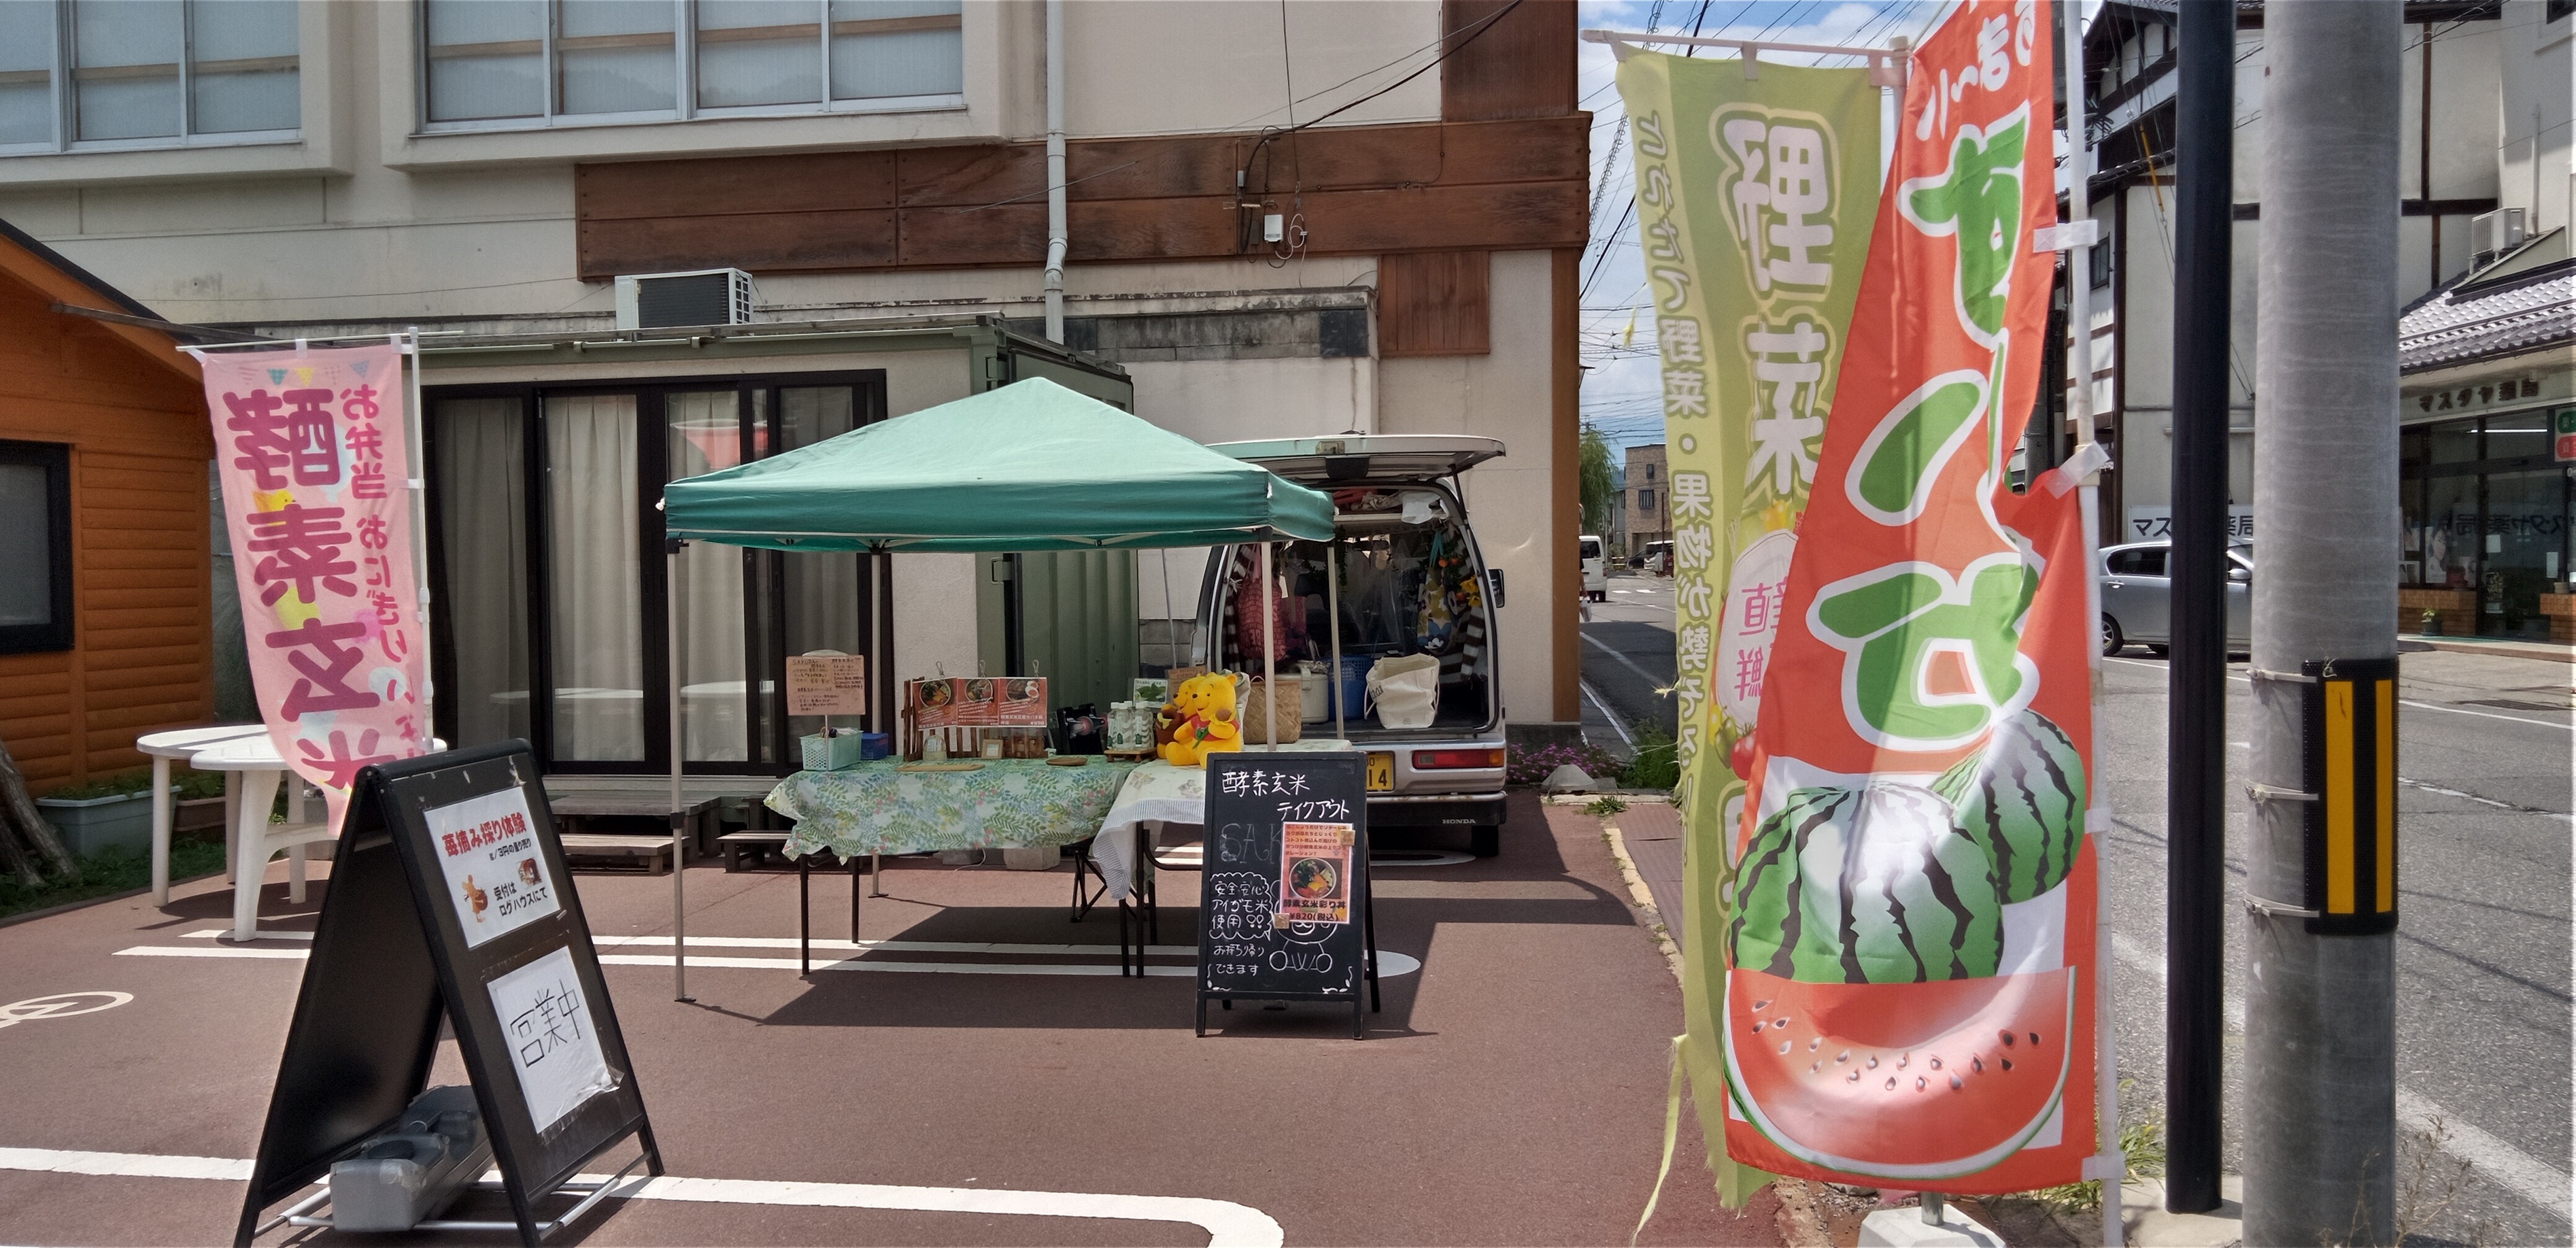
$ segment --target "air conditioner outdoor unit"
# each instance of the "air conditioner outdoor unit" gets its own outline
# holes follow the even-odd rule
[[[2470,242],[2473,255],[2473,265],[2482,265],[2494,257],[2519,245],[2525,240],[2525,208],[2506,208],[2474,216],[2470,224]]]
[[[615,278],[616,325],[620,329],[654,328],[741,324],[750,322],[754,296],[751,275],[739,269],[725,268],[697,271],[619,276]]]

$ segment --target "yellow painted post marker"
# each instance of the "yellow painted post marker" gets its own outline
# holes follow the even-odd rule
[[[2395,912],[2395,838],[2396,785],[2394,680],[2375,681],[2377,766],[2375,774],[2376,852],[2376,909],[2383,914]]]
[[[2332,680],[2325,683],[2325,783],[2321,797],[2325,805],[2326,841],[2327,913],[2351,913],[2354,909],[2354,810],[2355,798],[2353,768],[2353,682]]]

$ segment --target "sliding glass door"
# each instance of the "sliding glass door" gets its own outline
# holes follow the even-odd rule
[[[439,733],[460,746],[527,736],[550,772],[647,772],[669,767],[668,606],[677,601],[681,756],[690,771],[772,774],[794,769],[793,738],[820,723],[784,716],[783,656],[820,649],[872,655],[872,682],[891,681],[881,559],[849,554],[785,554],[698,543],[684,547],[672,582],[658,505],[664,484],[819,442],[884,417],[882,373],[658,381],[580,386],[431,389],[427,398],[431,467],[433,634]]]

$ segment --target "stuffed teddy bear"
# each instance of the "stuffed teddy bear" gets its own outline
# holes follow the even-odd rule
[[[1241,676],[1221,673],[1208,673],[1190,678],[1174,688],[1160,718],[1169,724],[1170,736],[1160,747],[1161,757],[1176,767],[1202,767],[1209,754],[1242,749],[1241,729],[1234,720]]]

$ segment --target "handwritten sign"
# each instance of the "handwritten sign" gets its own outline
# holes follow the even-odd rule
[[[527,964],[491,980],[488,987],[509,1056],[536,1130],[541,1134],[591,1098],[614,1088],[617,1082],[607,1064],[570,949],[561,946]]]
[[[1203,1034],[1207,998],[1351,1001],[1357,1035],[1362,986],[1374,983],[1374,937],[1368,922],[1365,756],[1355,752],[1246,752],[1216,754],[1210,761],[1204,821],[1207,837],[1202,873],[1199,1014]]]
[[[866,692],[866,658],[862,656],[790,656],[784,661],[789,716],[863,715],[868,711]]]

